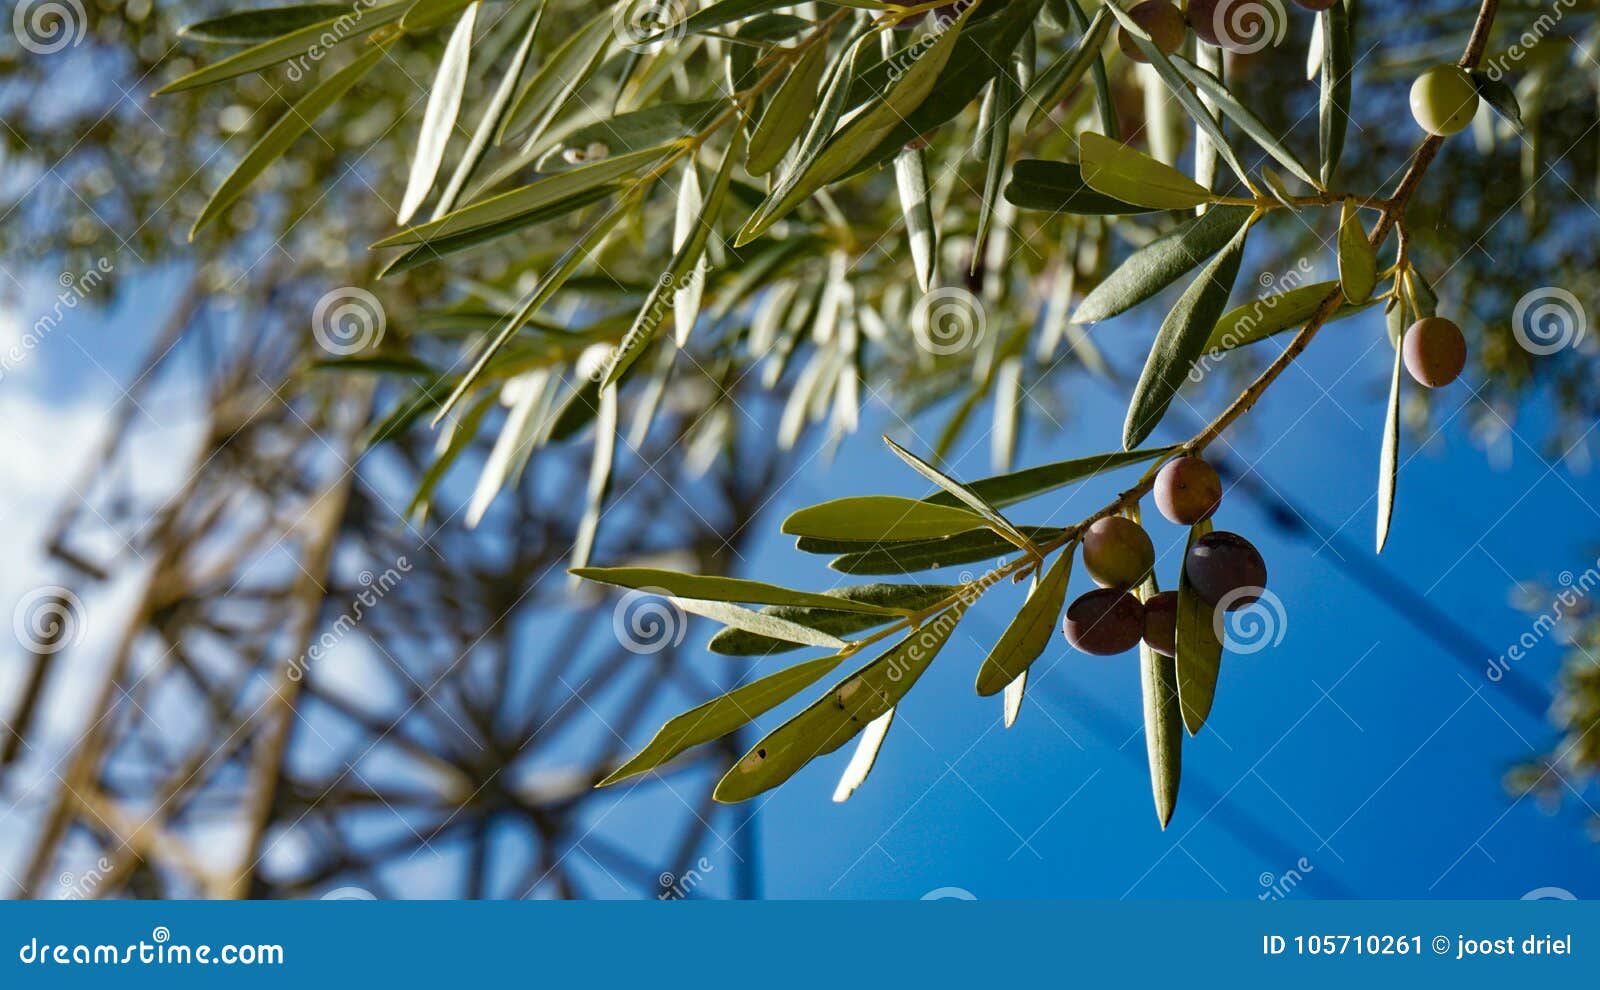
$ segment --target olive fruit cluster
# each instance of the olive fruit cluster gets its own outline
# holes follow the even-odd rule
[[[1153,543],[1141,525],[1120,515],[1095,520],[1083,533],[1081,544],[1084,566],[1099,587],[1078,597],[1067,607],[1062,630],[1070,645],[1085,653],[1104,656],[1122,653],[1142,641],[1152,649],[1170,657],[1176,652],[1177,592],[1162,592],[1143,602],[1130,591],[1152,571],[1155,559]],[[1195,540],[1184,559],[1184,575],[1191,589],[1208,603],[1232,610],[1252,603],[1266,582],[1266,568],[1260,553],[1241,535],[1215,530]],[[1214,468],[1197,456],[1187,455],[1167,462],[1156,475],[1154,497],[1161,514],[1174,523],[1188,527],[1210,518],[1221,504],[1221,482]]]

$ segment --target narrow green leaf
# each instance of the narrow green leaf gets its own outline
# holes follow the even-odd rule
[[[784,520],[781,531],[787,534],[832,539],[850,539],[887,542],[944,537],[984,527],[988,524],[981,515],[966,509],[934,505],[919,500],[892,496],[856,496],[830,501],[796,511]]]
[[[985,528],[943,538],[891,543],[880,546],[872,542],[864,542],[829,563],[830,568],[844,574],[860,576],[909,574],[993,559],[1015,551],[1015,547],[1008,541]],[[1062,536],[1062,529],[1043,527],[1021,527],[1024,534],[1037,543],[1053,540]]]
[[[157,96],[198,88],[259,70],[304,54],[316,46],[336,44],[363,36],[398,19],[408,7],[410,0],[398,0],[392,3],[364,10],[360,13],[350,12],[302,28],[252,47],[180,78],[156,90]],[[296,64],[291,74],[296,80],[305,73],[306,66]]]
[[[648,745],[596,786],[606,786],[658,767],[690,748],[726,735],[786,701],[838,667],[844,657],[835,655],[800,663],[747,684],[673,718],[662,727]]]
[[[1010,129],[1019,100],[1019,84],[1009,71],[1001,71],[991,83],[995,109],[990,119],[988,129],[981,137],[985,152],[985,175],[974,237],[971,271],[976,271],[985,246],[996,203],[999,199],[1010,147]]]
[[[1343,205],[1338,241],[1338,254],[1340,283],[1346,302],[1353,304],[1365,302],[1371,295],[1376,283],[1377,257],[1375,248],[1369,243],[1366,231],[1358,215],[1354,201],[1347,199]]]
[[[1026,102],[1034,108],[1026,122],[1026,130],[1033,130],[1047,117],[1051,110],[1067,97],[1091,66],[1095,64],[1109,36],[1112,20],[1106,9],[1102,8],[1096,12],[1075,46],[1060,57],[1035,78],[1026,95]]]
[[[671,299],[675,307],[688,304],[680,295],[693,270],[700,264],[710,237],[726,202],[735,165],[743,153],[743,130],[735,128],[731,145],[725,153],[711,190],[681,245],[677,248],[665,271],[657,281],[628,331],[614,350],[601,382],[603,387],[613,386],[633,364],[649,342],[653,340],[665,315],[665,301]],[[693,305],[698,310],[698,292]],[[687,341],[680,339],[680,347]],[[680,324],[680,337],[684,336]]]
[[[465,7],[475,2],[475,0],[415,0],[403,17],[400,23],[401,28],[410,32],[420,32],[443,24]]]
[[[407,185],[397,217],[398,224],[406,224],[420,207],[432,187],[457,121],[468,70],[478,3],[472,2],[463,12],[447,44],[431,88]]]
[[[630,203],[626,199],[614,206],[596,221],[561,255],[519,306],[516,312],[504,322],[487,345],[482,348],[470,369],[459,380],[434,417],[435,424],[454,407],[476,384],[500,351],[566,283],[578,266],[592,254],[620,221]]]
[[[1131,255],[1085,297],[1072,317],[1074,323],[1089,324],[1120,314],[1162,290],[1218,252],[1235,236],[1252,215],[1251,207],[1224,205],[1208,209],[1205,213],[1186,221],[1170,233],[1148,244]]]
[[[311,3],[237,12],[191,24],[180,29],[179,36],[186,39],[220,44],[254,44],[278,38],[313,24],[319,25],[352,12],[353,5],[349,3]]]
[[[750,139],[746,170],[753,176],[765,175],[778,165],[788,150],[806,129],[813,108],[817,105],[818,91],[828,66],[828,47],[824,44],[814,44],[801,58],[770,100]]]
[[[1141,641],[1140,648],[1141,688],[1144,725],[1153,796],[1161,827],[1165,829],[1171,821],[1179,789],[1183,730],[1176,658],[1161,655]],[[1147,601],[1158,592],[1152,575],[1140,588],[1140,598]]]
[[[888,88],[880,101],[845,124],[810,161],[783,182],[750,218],[734,242],[738,246],[753,240],[815,192],[842,174],[874,148],[903,118],[912,113],[933,89],[972,8],[968,7]]]
[[[1516,134],[1523,137],[1528,137],[1528,130],[1524,122],[1521,109],[1513,87],[1502,80],[1493,78],[1483,70],[1473,70],[1470,74],[1480,96],[1498,115],[1508,123]]]
[[[1399,445],[1400,441],[1400,405],[1402,382],[1402,346],[1405,329],[1402,321],[1394,340],[1395,350],[1381,451],[1377,490],[1376,553],[1382,553],[1390,530],[1397,487]]]
[[[317,84],[280,116],[241,160],[212,195],[191,229],[188,239],[193,240],[197,232],[220,215],[237,200],[254,180],[289,149],[291,145],[311,127],[312,123],[341,98],[386,55],[386,46],[376,45],[369,48],[352,62]]]
[[[868,725],[895,707],[914,685],[950,637],[965,610],[959,603],[910,633],[896,645],[830,689],[827,694],[754,745],[724,776],[714,791],[715,801],[731,803],[746,800],[782,783],[816,757],[836,751]]]
[[[841,776],[832,796],[833,803],[842,803],[850,798],[865,780],[874,765],[878,754],[894,719],[895,709],[891,708],[868,724],[861,734],[856,749]]]
[[[1348,11],[1344,0],[1340,1],[1320,14],[1323,42],[1323,57],[1319,106],[1319,144],[1321,155],[1321,176],[1324,187],[1330,185],[1342,156],[1350,115],[1353,62],[1353,50]]]
[[[673,597],[669,599],[684,611],[714,620],[727,627],[724,631],[736,631],[759,638],[763,641],[783,644],[784,648],[821,647],[836,650],[843,650],[849,645],[838,637],[803,624],[776,617],[770,614],[725,602],[699,600]],[[874,617],[880,622],[889,621],[887,616]]]
[[[595,434],[583,514],[575,531],[571,561],[571,567],[582,567],[588,564],[597,533],[613,467],[618,417],[618,404],[615,389],[599,394]]]
[[[966,488],[996,507],[1005,507],[1056,490],[1085,479],[1130,465],[1149,461],[1171,452],[1173,445],[1139,450],[1111,452],[1040,465],[967,483]],[[939,505],[958,505],[954,495],[940,493],[928,497],[925,501]]]
[[[1176,633],[1176,667],[1178,691],[1183,723],[1192,737],[1202,727],[1212,708],[1222,655],[1222,643],[1218,633],[1215,608],[1195,591],[1184,574],[1180,571]],[[1191,528],[1187,546],[1192,547],[1195,541],[1213,529],[1209,519]]]
[[[1248,223],[1200,273],[1184,292],[1161,325],[1133,394],[1124,428],[1124,447],[1131,450],[1144,441],[1159,423],[1195,363],[1205,351],[1206,343],[1226,304],[1236,278],[1249,228]]]
[[[1037,160],[1021,160],[1012,165],[1012,178],[1004,192],[1005,198],[1014,205],[1026,209],[1082,215],[1133,215],[1151,212],[1158,208],[1139,205],[1094,191],[1085,183],[1080,164]]]
[[[1050,644],[1063,607],[1076,546],[1070,543],[1060,554],[1028,596],[982,664],[977,675],[975,687],[978,694],[987,697],[999,692],[1022,676]]]
[[[1034,549],[1030,540],[1023,534],[992,505],[966,486],[945,474],[885,436],[884,440],[894,453],[920,474],[981,516],[990,527],[1020,548],[1030,551]]]
[[[543,172],[563,171],[577,164],[588,164],[594,150],[608,158],[657,147],[689,137],[705,128],[731,104],[727,100],[715,99],[654,104],[586,125],[566,134],[538,159],[537,170]]]
[[[662,35],[691,34],[712,31],[757,15],[788,7],[797,6],[800,0],[720,0],[697,11],[681,21],[664,29]]]
[[[1107,7],[1148,60],[1151,67],[1162,80],[1173,97],[1210,140],[1217,152],[1246,186],[1250,186],[1248,174],[1216,118],[1194,91],[1166,53],[1156,46],[1132,18],[1114,2],[1107,2]]]
[[[937,229],[931,206],[931,193],[926,172],[924,152],[919,148],[907,146],[895,157],[895,173],[897,187],[919,287],[925,293],[933,287],[937,264]]]
[[[613,39],[613,12],[603,8],[555,51],[519,93],[497,137],[501,145],[514,138],[525,137],[529,143],[535,143],[574,95],[601,65]]]
[[[959,30],[960,35],[928,95],[912,111],[895,120],[873,148],[847,169],[845,175],[855,175],[875,168],[891,160],[907,143],[933,132],[960,114],[1003,71],[1033,22],[1043,0],[1009,0],[1003,5],[966,6],[972,13],[969,24]],[[907,56],[926,44],[926,38],[916,41],[863,72],[859,89],[864,88],[875,98],[904,69]],[[959,20],[943,30],[946,35],[960,26]]]
[[[1180,56],[1174,56],[1171,61],[1177,71],[1222,112],[1274,159],[1296,176],[1314,188],[1320,188],[1320,184],[1309,169],[1284,145],[1278,135],[1258,116],[1241,102],[1215,75]]]
[[[1080,161],[1083,178],[1087,185],[1106,196],[1155,209],[1188,209],[1211,201],[1215,198],[1211,192],[1174,168],[1116,141],[1092,132],[1085,132],[1079,137]]]
[[[1413,318],[1419,319],[1436,316],[1438,300],[1437,295],[1430,283],[1417,268],[1411,266],[1406,269],[1406,285],[1411,289],[1410,296],[1414,309]]]
[[[621,187],[615,183],[595,187],[555,203],[498,222],[475,227],[457,233],[430,239],[414,246],[385,265],[379,273],[380,277],[406,272],[454,254],[469,251],[482,245],[530,228],[589,206],[617,193]],[[493,325],[498,326],[500,320],[492,320]]]
[[[586,166],[544,177],[522,187],[464,207],[437,219],[407,228],[373,243],[373,249],[421,243],[521,217],[629,176],[664,157],[664,149],[646,149],[602,160]]]
[[[878,583],[830,589],[825,595],[869,604],[910,611],[927,609],[948,598],[958,589],[954,585],[904,584]],[[834,636],[842,636],[872,628],[890,620],[891,616],[850,612],[834,608],[824,609],[805,606],[765,606],[759,610],[759,614]],[[716,634],[708,644],[709,651],[720,655],[743,656],[766,656],[798,649],[796,643],[742,628],[728,628]]]
[[[547,4],[541,0],[529,10],[521,39],[477,125],[468,146],[434,208],[431,219],[439,219],[454,209],[466,185],[481,163],[495,135],[504,122],[511,101],[528,61]]]
[[[679,598],[772,605],[806,606],[881,615],[897,616],[900,612],[893,608],[815,593],[789,589],[746,579],[687,574],[655,568],[625,567],[584,567],[571,569],[571,573],[588,580],[634,589],[646,589]]]
[[[1221,352],[1248,345],[1281,332],[1303,326],[1332,292],[1340,287],[1337,282],[1317,282],[1243,304],[1221,317],[1205,345],[1206,353]],[[1341,304],[1326,323],[1331,324],[1362,312],[1382,300],[1370,298],[1359,305]]]

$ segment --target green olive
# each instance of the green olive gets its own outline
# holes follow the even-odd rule
[[[1410,91],[1410,103],[1413,115],[1419,125],[1430,134],[1446,136],[1460,132],[1470,124],[1478,108],[1479,98],[1476,86],[1466,71],[1455,65],[1446,64],[1433,67],[1416,79]]]

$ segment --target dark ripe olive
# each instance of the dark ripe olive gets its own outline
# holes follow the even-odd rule
[[[1156,505],[1165,518],[1180,525],[1192,525],[1211,517],[1219,506],[1222,493],[1221,481],[1215,469],[1200,457],[1189,455],[1169,461],[1158,473],[1153,490]]]
[[[1201,537],[1190,547],[1185,559],[1184,573],[1191,586],[1205,600],[1214,605],[1223,605],[1229,612],[1253,603],[1266,585],[1267,573],[1262,556],[1250,542],[1237,534],[1224,531],[1214,531]]]
[[[1170,657],[1175,655],[1175,646],[1178,596],[1174,590],[1156,594],[1145,602],[1145,614],[1142,635],[1143,642],[1157,653]]]
[[[1083,561],[1092,578],[1103,587],[1127,589],[1143,580],[1153,566],[1155,557],[1152,540],[1140,525],[1125,517],[1108,516],[1093,523],[1085,532],[1082,539]]]
[[[1142,28],[1159,50],[1169,55],[1181,48],[1188,31],[1188,26],[1183,14],[1171,3],[1166,0],[1145,0],[1127,11],[1128,15]],[[1135,61],[1147,63],[1147,59],[1134,38],[1124,28],[1119,28],[1118,43],[1123,53]]]
[[[1101,588],[1087,592],[1072,602],[1066,609],[1063,627],[1065,638],[1075,648],[1090,655],[1107,656],[1121,653],[1137,645],[1143,633],[1144,605],[1130,593],[1112,588]]]
[[[1429,388],[1439,388],[1450,384],[1458,378],[1464,367],[1466,359],[1466,346],[1463,334],[1455,323],[1443,317],[1426,317],[1414,323],[1407,329],[1403,344],[1403,359],[1408,372],[1419,383]]]

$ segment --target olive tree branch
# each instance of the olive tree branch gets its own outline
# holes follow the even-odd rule
[[[1206,427],[1175,449],[1174,457],[1201,452],[1256,403],[1263,393],[1303,352],[1344,301],[1342,289],[1336,286],[1280,355]],[[1445,139],[1440,135],[1429,135],[1418,147],[1391,198],[1371,198],[1365,201],[1382,212],[1367,240],[1376,250],[1394,230],[1404,243],[1404,212]],[[946,599],[850,644],[846,656],[903,629],[917,627],[922,621],[963,601],[968,602],[1007,575],[1019,578],[1038,565],[1038,558],[1025,554],[974,580],[963,583]],[[1046,555],[1077,541],[1084,530],[1100,519],[1131,510],[1153,487],[1160,469],[1170,457],[1155,460],[1135,484],[1106,505],[1039,548]],[[1468,71],[1476,66],[1482,57],[1499,5],[1499,0],[1483,0],[1459,65]],[[1396,262],[1394,278],[1404,277],[1405,259],[1403,255]]]

